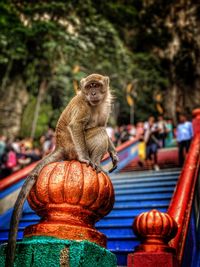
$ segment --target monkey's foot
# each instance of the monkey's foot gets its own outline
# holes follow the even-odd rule
[[[96,171],[98,170],[98,166],[90,160],[86,159],[79,159],[79,162],[84,163],[88,166],[87,167],[91,166],[93,170],[97,170],[95,171],[99,172],[101,171]]]
[[[109,172],[109,173],[113,172],[116,168],[117,170],[117,165],[114,165],[116,166],[112,166],[114,167],[110,169]]]

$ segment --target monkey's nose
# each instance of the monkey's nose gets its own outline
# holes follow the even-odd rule
[[[96,92],[94,92],[90,93],[94,96],[96,95]]]

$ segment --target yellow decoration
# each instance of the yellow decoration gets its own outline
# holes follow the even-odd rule
[[[73,80],[73,86],[76,94],[78,91],[78,82],[75,80]]]
[[[132,83],[129,83],[126,88],[126,92],[127,92],[126,96],[127,102],[129,106],[133,106],[134,104],[134,100],[133,95],[134,87]]]
[[[134,100],[128,93],[126,96],[127,102],[129,106],[133,106],[134,104]]]
[[[164,111],[162,107],[158,102],[156,105],[157,111],[158,109],[159,114],[163,114]]]
[[[79,65],[75,65],[73,69],[73,73],[76,73],[80,71],[80,66]]]
[[[158,102],[162,102],[162,95],[163,94],[159,93],[155,96],[155,100]]]
[[[132,92],[134,88],[132,83],[130,83],[128,84],[126,89],[127,93],[131,93]]]
[[[139,143],[138,146],[138,155],[140,160],[145,160],[146,158],[146,145],[144,141],[143,141]]]

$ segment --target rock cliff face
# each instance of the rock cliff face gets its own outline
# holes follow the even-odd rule
[[[165,94],[165,108],[167,114],[175,119],[177,112],[184,111],[190,113],[193,108],[200,105],[200,19],[199,15],[200,9],[200,5],[198,1],[186,0],[179,1],[170,1],[170,4],[166,4],[164,15],[161,11],[155,22],[155,27],[157,27],[157,31],[165,29],[167,33],[170,37],[168,38],[164,48],[158,47],[159,46],[153,48],[154,53],[162,59],[165,66],[168,70],[168,74],[170,82],[170,85]],[[153,4],[157,1],[146,1],[147,9]]]
[[[12,139],[12,138],[16,137],[19,133],[21,125],[21,119],[23,110],[28,101],[28,93],[26,89],[25,85],[20,77],[15,77],[6,87],[0,98],[0,134],[3,134]]]

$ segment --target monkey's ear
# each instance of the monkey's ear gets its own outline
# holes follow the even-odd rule
[[[84,88],[85,84],[85,79],[84,78],[80,80],[80,89]]]
[[[109,85],[110,80],[108,76],[104,76],[104,82],[106,86],[110,86]]]

